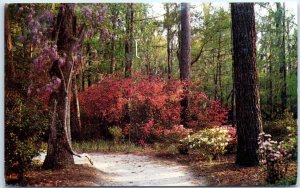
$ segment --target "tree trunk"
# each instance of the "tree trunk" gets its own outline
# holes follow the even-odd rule
[[[256,32],[255,28],[254,5],[253,3],[232,3],[231,6],[232,19],[233,53],[234,78],[236,94],[236,117],[238,141],[236,164],[243,166],[255,166],[259,164],[259,161],[257,153],[258,145],[257,141],[258,135],[262,128],[258,84],[258,80],[256,66]]]
[[[171,27],[169,21],[170,14],[169,10],[170,8],[168,3],[164,6],[166,6],[166,19],[167,35],[167,71],[168,79],[171,79],[172,69],[172,57],[171,52],[172,54],[171,43],[172,38],[171,34],[172,36]]]
[[[133,8],[133,3],[129,3],[127,8],[126,19],[126,31],[125,50],[126,59],[125,68],[125,77],[131,77],[132,72],[133,54],[133,19],[134,15]]]
[[[190,39],[191,35],[190,22],[190,5],[187,3],[181,3],[181,36],[180,41],[181,39],[180,54],[180,77],[181,81],[185,82],[190,80],[190,63],[191,59],[190,54],[190,49],[191,43]],[[183,125],[187,125],[188,120],[189,116],[188,110],[189,106],[189,99],[188,95],[189,91],[188,85],[184,85],[184,96],[182,100],[181,101],[182,112],[181,113],[181,122]]]
[[[14,80],[15,76],[15,68],[13,60],[13,49],[11,33],[10,18],[9,7],[7,3],[5,6],[5,77],[6,85],[8,85]]]
[[[268,59],[269,65],[269,82],[268,87],[269,85],[269,91],[268,104],[270,109],[269,118],[271,121],[273,117],[273,81],[272,83],[273,75],[273,69],[272,65],[273,66],[271,61],[272,60]]]
[[[221,77],[222,77],[221,59],[221,38],[222,36],[220,31],[219,33],[218,47],[217,64],[217,78],[218,86],[217,84],[218,92],[218,101],[219,99],[222,104],[223,102],[222,81]]]
[[[60,67],[57,61],[53,62],[52,68],[49,72],[51,77],[55,76],[61,79],[61,84],[58,90],[53,92],[50,97],[49,105],[51,118],[49,124],[49,132],[48,148],[46,157],[43,166],[45,169],[63,168],[74,164],[73,154],[71,143],[70,120],[70,110],[71,90],[71,86],[74,63],[73,58],[73,53],[71,49],[73,49],[75,43],[73,39],[73,27],[76,27],[73,25],[74,9],[74,4],[62,4],[59,10],[57,23],[61,22],[60,26],[58,29],[58,37],[57,46],[60,54],[66,53],[67,57],[66,63]]]
[[[88,68],[87,77],[87,84],[89,88],[92,84],[91,77],[92,74],[91,71],[91,64],[92,66],[91,59],[91,55],[92,57],[91,52],[91,47],[89,43],[87,45],[87,68],[88,66],[87,70]]]
[[[281,8],[282,14],[282,34],[282,38],[280,52],[280,68],[281,78],[283,81],[281,91],[281,112],[284,113],[284,112],[287,108],[287,88],[286,73],[287,75],[286,66],[286,56],[285,49],[286,45],[285,38],[285,5],[283,2],[283,7]]]
[[[73,125],[71,127],[75,129],[74,133],[78,139],[81,139],[81,129],[82,129],[81,125],[80,112],[80,108],[78,96],[78,93],[76,81],[76,76],[74,75],[72,82],[72,99],[74,111],[73,110],[72,119]]]
[[[84,91],[85,89],[85,74],[83,68],[81,71],[81,91]]]
[[[115,32],[116,28],[116,23],[118,15],[115,13],[112,18],[112,27],[113,33],[111,37],[111,55],[110,70],[110,74],[113,74],[115,70],[115,46],[116,30]]]

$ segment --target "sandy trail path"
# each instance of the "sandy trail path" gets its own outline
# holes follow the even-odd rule
[[[196,177],[189,171],[187,166],[181,165],[177,163],[170,161],[163,160],[148,156],[144,156],[129,154],[113,154],[93,153],[89,153],[94,163],[94,167],[104,172],[105,177],[101,177],[107,182],[100,183],[105,186],[203,186],[207,185],[205,178],[201,177]],[[76,164],[84,164],[89,162],[86,158],[82,158],[74,157]],[[43,160],[46,154],[41,154],[38,160]]]

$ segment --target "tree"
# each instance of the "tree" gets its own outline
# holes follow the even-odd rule
[[[167,71],[168,79],[171,79],[172,74],[172,70],[173,60],[172,62],[173,56],[172,58],[173,52],[173,40],[175,32],[176,31],[172,31],[172,26],[173,26],[177,16],[173,13],[177,13],[171,10],[173,4],[167,3],[164,6],[166,12],[164,20],[164,27],[167,31]]]
[[[181,30],[180,37],[181,35],[180,41],[181,39],[180,46],[180,79],[185,82],[190,80],[190,76],[191,56],[190,54],[191,38],[190,15],[190,5],[187,3],[182,3],[181,6]],[[183,124],[185,125],[188,120],[188,108],[189,104],[188,93],[188,88],[186,85],[185,90],[185,95],[181,101],[182,113],[181,115],[182,123]]]
[[[278,17],[278,24],[279,24],[281,29],[279,29],[280,34],[279,39],[279,43],[278,43],[280,47],[279,57],[280,65],[280,71],[282,82],[283,82],[281,88],[281,113],[285,113],[284,112],[287,108],[287,82],[286,55],[285,50],[286,46],[285,37],[286,33],[285,22],[286,22],[285,17],[285,5],[283,2],[283,6],[282,8],[280,3],[276,3],[277,7]]]
[[[119,12],[118,11],[118,7],[115,7],[115,5],[112,5],[111,12],[112,31],[111,40],[111,52],[110,56],[111,60],[110,65],[110,74],[113,74],[115,70],[115,54],[116,44],[115,46],[116,40],[115,42],[117,34],[116,33],[117,25],[117,21]]]
[[[125,51],[126,60],[125,67],[125,77],[130,77],[132,73],[133,54],[133,19],[134,15],[133,8],[133,3],[129,3],[127,8],[126,19],[126,32]]]
[[[234,82],[235,84],[236,106],[236,118],[238,141],[236,163],[242,166],[255,166],[259,164],[259,161],[257,153],[258,145],[258,135],[262,128],[260,109],[260,104],[257,73],[256,66],[256,32],[255,28],[254,5],[253,3],[231,3],[232,23],[233,51]]]
[[[72,149],[71,142],[70,117],[70,106],[72,90],[72,78],[73,78],[75,62],[73,58],[74,54],[74,47],[80,40],[74,32],[76,26],[73,21],[74,19],[74,14],[75,4],[62,4],[59,9],[57,23],[56,32],[58,32],[57,45],[58,52],[66,57],[65,63],[61,66],[59,60],[54,61],[49,72],[50,76],[59,78],[62,81],[57,91],[51,93],[49,101],[51,119],[49,123],[49,134],[47,154],[44,162],[43,167],[47,169],[58,168],[62,168],[74,164],[73,155],[76,155]],[[79,38],[83,37],[82,32]]]
[[[6,59],[5,66],[6,71],[5,78],[6,82],[9,83],[14,79],[15,75],[15,66],[13,60],[13,48],[11,32],[10,18],[10,14],[9,9],[7,4],[5,7],[5,61]]]

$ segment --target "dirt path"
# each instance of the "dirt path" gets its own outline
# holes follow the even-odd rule
[[[174,162],[162,160],[147,156],[142,156],[130,154],[113,154],[93,153],[88,154],[92,157],[94,163],[94,167],[104,172],[105,176],[104,178],[106,181],[103,186],[203,186],[207,185],[205,179],[201,177],[195,178],[191,172],[189,171],[187,166],[184,166]],[[86,158],[82,158],[74,157],[75,163],[80,164],[88,163],[88,160]],[[40,159],[43,160],[45,155],[43,153]]]

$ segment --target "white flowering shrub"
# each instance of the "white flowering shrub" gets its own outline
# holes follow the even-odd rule
[[[263,132],[259,134],[258,142],[259,148],[258,152],[260,158],[260,162],[266,172],[267,176],[266,180],[270,183],[274,183],[279,180],[285,177],[287,169],[287,168],[292,157],[292,152],[295,148],[295,144],[292,144],[294,139],[293,140],[292,136],[284,142],[284,141],[279,142],[272,140],[272,138],[270,134],[266,134]]]
[[[207,128],[200,131],[182,140],[181,141],[183,145],[188,145],[189,149],[193,149],[201,151],[205,157],[212,159],[213,158],[219,157],[220,155],[225,153],[226,149],[226,147],[231,139],[230,135],[228,133],[228,129],[220,127],[215,127],[217,128]]]

